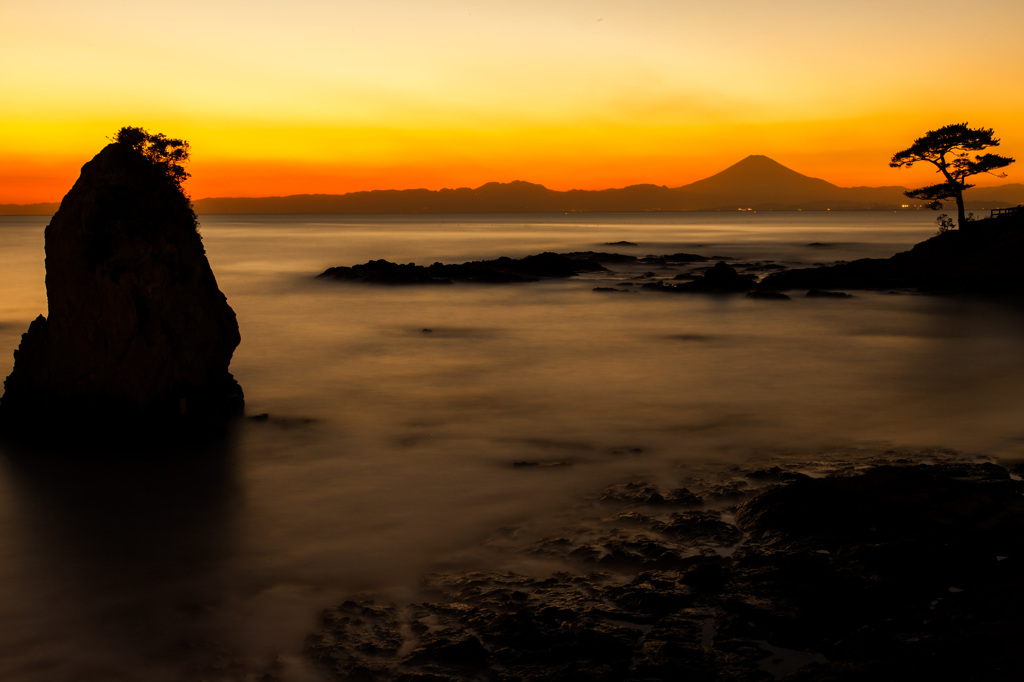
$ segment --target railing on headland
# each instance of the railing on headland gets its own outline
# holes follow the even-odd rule
[[[1024,205],[1019,205],[1015,207],[992,209],[990,214],[990,218],[1000,218],[1024,216]]]

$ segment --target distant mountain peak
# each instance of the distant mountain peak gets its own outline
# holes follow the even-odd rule
[[[485,190],[505,189],[510,190],[548,190],[542,185],[520,180],[515,180],[505,183],[492,181],[478,187],[476,191]]]
[[[680,187],[677,191],[701,199],[700,203],[707,207],[738,207],[750,205],[770,206],[775,205],[809,205],[813,201],[837,198],[842,189],[826,181],[801,174],[764,155],[750,155],[722,171],[705,179]]]
[[[735,173],[740,171],[754,173],[752,172],[769,173],[783,173],[794,176],[809,178],[809,177],[791,169],[769,157],[764,155],[750,155],[729,167],[717,175],[724,173],[731,172]]]

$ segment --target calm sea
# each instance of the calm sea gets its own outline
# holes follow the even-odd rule
[[[631,476],[668,479],[687,467],[813,453],[940,447],[1007,458],[1024,456],[1024,308],[1020,301],[865,292],[845,300],[764,301],[735,296],[596,293],[613,278],[602,275],[519,285],[394,288],[317,281],[322,269],[380,258],[424,264],[558,251],[604,250],[639,255],[688,252],[796,265],[892,255],[935,233],[933,213],[851,213],[782,213],[369,216],[202,216],[201,232],[217,280],[237,315],[243,337],[231,367],[246,393],[248,415],[268,414],[267,420],[245,420],[203,467],[189,456],[185,474],[136,470],[120,476],[19,466],[0,456],[0,680],[236,680],[277,660],[282,680],[318,680],[297,655],[321,608],[358,590],[412,591],[420,574],[446,564],[489,561],[482,540],[502,526],[558,514],[608,484]],[[21,334],[45,307],[42,218],[4,217],[0,223],[0,374],[7,375]],[[521,461],[570,464],[556,467],[513,467]]]

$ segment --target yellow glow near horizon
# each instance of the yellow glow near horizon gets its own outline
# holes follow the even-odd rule
[[[58,200],[76,179],[78,170],[122,124],[189,139],[194,151],[189,188],[193,196],[248,196],[386,188],[474,186],[490,180],[524,179],[558,189],[595,189],[647,182],[675,186],[706,177],[751,154],[765,154],[798,171],[842,185],[920,184],[934,181],[927,169],[896,171],[887,167],[889,157],[929,129],[958,121],[995,128],[1003,153],[1024,160],[1024,96],[1017,86],[1024,67],[1024,47],[1017,37],[1024,11],[1017,0],[981,0],[970,8],[984,21],[974,30],[961,4],[950,1],[885,3],[875,0],[840,7],[802,0],[769,4],[730,0],[703,7],[652,0],[444,1],[380,0],[374,3],[302,0],[287,4],[228,0],[134,3],[123,0],[37,0],[0,9],[8,33],[0,44],[0,204]]]

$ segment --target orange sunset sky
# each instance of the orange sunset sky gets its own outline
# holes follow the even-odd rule
[[[1004,144],[996,151],[1019,159],[1005,180],[983,178],[978,184],[1024,182],[1024,4],[1018,0],[859,0],[855,2],[719,0],[702,4],[679,0],[289,0],[183,0],[154,2],[117,0],[0,0],[0,203],[58,202],[87,162],[123,124],[186,139],[193,145],[187,189],[193,197],[339,193],[364,189],[477,186],[488,181],[528,180],[556,189],[597,189],[643,183],[679,186],[716,173],[750,154],[765,154],[799,172],[843,185],[921,185],[939,180],[928,168],[889,169],[888,158],[928,130],[957,121],[993,128]]]

